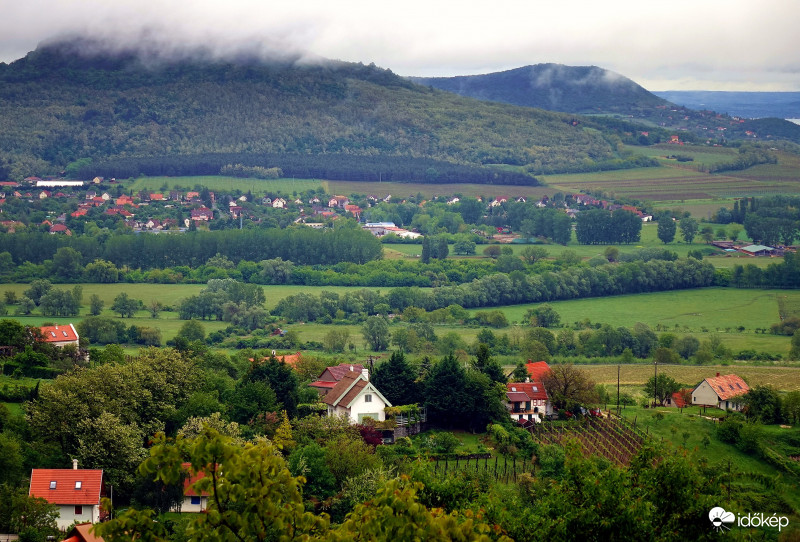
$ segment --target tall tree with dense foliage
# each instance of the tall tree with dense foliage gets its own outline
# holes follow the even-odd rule
[[[420,385],[417,381],[417,372],[408,361],[402,351],[393,351],[388,361],[378,364],[371,378],[372,382],[393,406],[406,405],[420,402]]]
[[[596,399],[596,389],[595,384],[585,372],[571,364],[558,364],[551,366],[550,370],[543,378],[543,383],[555,408],[560,409],[571,409],[577,406],[583,406],[593,403]]]
[[[390,335],[387,320],[382,316],[370,316],[364,323],[362,327],[362,335],[369,348],[374,351],[382,351],[387,349],[389,345]]]
[[[657,236],[664,244],[668,244],[674,240],[677,229],[676,223],[670,216],[662,216],[658,222],[657,231]]]

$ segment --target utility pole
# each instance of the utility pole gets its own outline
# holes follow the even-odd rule
[[[655,370],[654,379],[654,407],[657,402],[658,391],[657,384],[657,360],[654,360],[654,372]]]

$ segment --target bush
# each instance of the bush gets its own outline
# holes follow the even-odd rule
[[[448,432],[436,433],[432,438],[434,449],[436,453],[447,454],[453,453],[457,447],[461,445],[461,441],[454,435]]]

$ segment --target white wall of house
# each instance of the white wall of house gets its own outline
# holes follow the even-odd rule
[[[385,421],[385,408],[388,406],[372,388],[368,385],[353,401],[349,407],[341,403],[334,407],[328,406],[328,416],[347,416],[350,423],[354,424],[363,422],[364,417],[369,417],[379,421]]]
[[[208,496],[185,496],[182,503],[180,512],[185,513],[197,513],[205,511],[207,509],[208,501]]]
[[[100,504],[92,506],[90,505],[84,505],[80,506],[80,514],[76,514],[76,505],[59,505],[59,516],[56,521],[58,529],[65,530],[75,522],[82,523],[88,522],[93,523],[99,522],[100,516]]]
[[[714,391],[710,384],[704,380],[692,391],[692,404],[699,405],[718,405],[719,401],[719,397],[716,391]]]
[[[368,385],[356,398],[351,405],[349,415],[352,423],[361,423],[366,416],[370,417],[379,421],[385,421],[385,411],[386,405],[374,391]]]

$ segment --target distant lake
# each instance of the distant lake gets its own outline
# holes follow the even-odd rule
[[[705,109],[740,117],[745,118],[763,118],[770,117],[786,119],[796,123],[800,116],[800,92],[748,92],[696,91],[660,91],[652,93],[673,103],[697,110]]]

